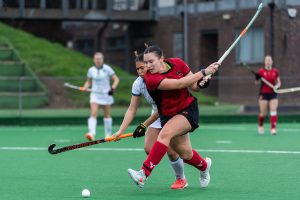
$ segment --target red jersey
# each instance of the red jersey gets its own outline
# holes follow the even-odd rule
[[[268,70],[264,68],[260,68],[258,71],[258,75],[262,77],[272,84],[273,85],[277,84],[276,83],[276,81],[279,76],[278,70],[275,68],[270,69],[272,70]],[[267,85],[263,82],[261,82],[260,94],[261,93],[272,93],[274,92],[272,88]]]
[[[146,73],[144,77],[148,92],[151,96],[155,102],[157,106],[159,114],[166,116],[173,116],[189,106],[195,99],[191,94],[187,88],[174,90],[161,90],[157,89],[162,80],[166,78],[175,79],[179,79],[185,76],[190,72],[190,68],[188,66],[185,62],[178,58],[170,58],[163,60],[171,67],[168,71],[164,73],[158,73],[152,74],[149,72]]]

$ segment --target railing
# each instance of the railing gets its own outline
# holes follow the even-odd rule
[[[122,21],[147,21],[157,19],[156,14],[157,0],[0,0],[0,18],[11,18],[34,19],[80,20],[90,21],[99,20],[105,21],[109,20]]]

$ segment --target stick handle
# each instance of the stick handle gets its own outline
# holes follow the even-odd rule
[[[241,32],[238,37],[232,44],[225,52],[218,61],[219,64],[221,64],[224,60],[230,53],[232,50],[244,35],[253,23],[261,11],[263,7],[263,5],[261,2],[255,14],[252,18],[248,24]],[[207,78],[211,78],[212,75],[210,74],[205,77]],[[204,84],[203,80],[200,84],[200,85],[204,85]]]

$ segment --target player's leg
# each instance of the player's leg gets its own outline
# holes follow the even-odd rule
[[[157,141],[154,143],[152,148],[147,158],[144,162],[142,168],[143,169],[139,171],[131,170],[133,169],[128,169],[128,174],[139,187],[143,187],[146,179],[151,173],[157,164],[158,165],[161,160],[166,153],[167,153],[169,144],[171,139],[172,138],[178,135],[182,135],[186,133],[190,130],[191,130],[191,126],[187,119],[183,116],[181,115],[177,115],[173,117],[164,125],[164,126],[159,134]]]
[[[184,174],[184,165],[183,161],[175,151],[170,147],[169,147],[167,152],[170,162],[170,164],[173,169],[174,170],[176,179],[174,183],[172,184],[171,189],[182,189],[188,186],[188,184]],[[151,149],[157,138],[161,129],[162,128],[154,128],[150,125],[146,132],[145,137],[145,139],[144,148],[147,155],[149,154]]]
[[[185,134],[180,136],[174,137],[171,141],[170,145],[179,155],[184,161],[184,162],[193,166],[198,169],[199,169],[200,175],[199,179],[201,188],[202,187],[207,187],[210,181],[210,176],[209,171],[212,163],[210,158],[205,158],[205,159],[200,156],[196,150],[192,149],[192,146],[190,141],[189,134]]]
[[[104,118],[103,119],[104,127],[105,137],[110,137],[112,134],[112,119],[110,113],[110,107],[112,106],[108,105],[103,105],[103,114]]]
[[[267,113],[268,103],[268,101],[262,98],[261,97],[258,101],[259,105],[259,110],[260,108],[258,119],[258,133],[260,134],[264,134],[264,123],[265,117]]]
[[[89,132],[84,136],[90,141],[91,141],[95,139],[96,133],[97,122],[98,108],[98,104],[96,103],[92,103],[91,101],[90,106],[91,113],[90,116],[88,120],[88,126]]]
[[[271,134],[274,135],[277,133],[276,129],[277,119],[278,121],[277,113],[278,103],[278,99],[276,98],[269,101],[271,102],[269,104],[270,108],[270,116],[271,130]]]

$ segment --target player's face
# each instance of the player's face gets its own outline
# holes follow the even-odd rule
[[[101,55],[95,55],[94,58],[94,64],[97,66],[101,66],[103,63],[103,56]]]
[[[144,61],[147,67],[147,71],[149,71],[151,73],[158,73],[161,65],[162,59],[163,58],[158,58],[156,54],[154,53],[148,53],[144,54]]]
[[[139,76],[143,78],[146,70],[146,66],[144,62],[139,61],[137,62],[136,63],[136,69]]]
[[[271,57],[270,56],[266,56],[264,61],[265,63],[265,67],[270,68],[272,67],[273,61]]]

